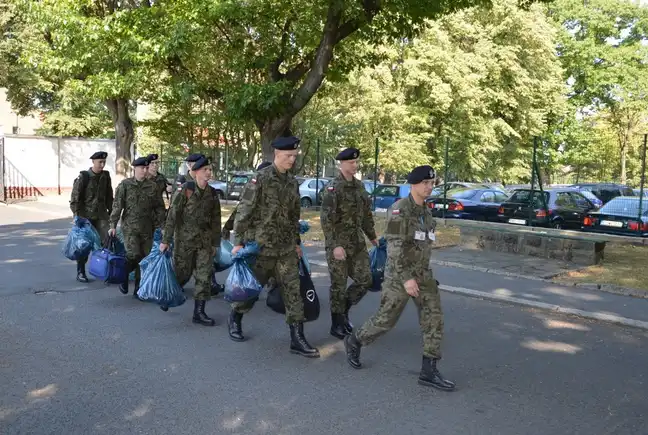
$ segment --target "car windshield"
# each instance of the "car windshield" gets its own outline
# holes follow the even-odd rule
[[[468,199],[474,197],[477,191],[477,190],[472,189],[468,189],[462,188],[464,189],[453,189],[449,190],[446,194],[448,198],[459,199]]]
[[[580,193],[585,197],[591,201],[595,202],[599,202],[600,201],[591,191],[583,190],[578,193]]]
[[[531,190],[517,190],[511,197],[508,202],[528,204],[530,203],[531,194],[532,194]],[[533,191],[533,206],[536,208],[543,208],[544,206],[542,199],[541,192],[537,191]],[[544,197],[545,203],[549,203],[549,193],[544,191]]]
[[[631,217],[637,217],[639,214],[639,198],[618,197],[611,200],[600,209],[600,213],[618,216]],[[648,216],[648,201],[644,200],[642,204],[642,215]]]
[[[399,186],[395,186],[381,185],[383,186],[378,186],[375,191],[375,196],[392,196],[390,197],[398,196],[399,190]]]

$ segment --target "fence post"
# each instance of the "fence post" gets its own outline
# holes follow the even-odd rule
[[[4,158],[5,154],[4,150],[5,144],[4,132],[0,129],[0,202],[6,202],[7,198],[6,199],[5,178],[5,166],[4,162],[5,162]]]
[[[639,231],[643,232],[642,210],[643,206],[643,199],[645,183],[646,159],[646,150],[648,138],[648,134],[644,134],[644,137],[642,151],[642,168],[640,184],[639,210],[638,215]]]
[[[379,139],[380,138],[376,137],[375,142],[375,149],[374,170],[374,186],[372,192],[372,210],[375,211],[375,191],[377,187],[377,177],[378,169],[379,147]]]
[[[320,140],[321,139],[317,138],[316,145],[316,175],[315,198],[315,207],[319,206],[319,184],[320,162]]]
[[[58,195],[60,196],[62,192],[61,191],[61,138],[57,136],[57,179]]]
[[[537,153],[537,136],[535,136],[533,140],[533,149],[531,171],[531,184],[530,188],[529,209],[529,226],[532,226],[533,221],[534,205],[535,176]]]
[[[449,157],[449,137],[446,136],[445,141],[445,145],[444,168],[444,173],[443,196],[443,200],[444,198],[442,212],[443,219],[447,218],[446,217],[447,203],[447,185],[448,181]]]
[[[226,182],[225,189],[225,202],[228,203],[229,199],[229,176],[228,172],[229,160],[229,141],[230,140],[226,141],[225,160],[225,184]]]

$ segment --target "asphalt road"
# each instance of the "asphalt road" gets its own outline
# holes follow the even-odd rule
[[[262,300],[243,323],[250,341],[236,344],[228,339],[224,324],[228,306],[220,299],[210,302],[207,310],[220,322],[214,329],[192,325],[190,303],[164,313],[156,307],[121,295],[117,289],[96,282],[82,286],[74,281],[74,264],[61,257],[60,248],[69,220],[0,227],[0,434],[8,434],[266,434],[449,434],[543,435],[548,434],[647,435],[646,372],[648,333],[443,293],[446,327],[442,373],[459,384],[457,393],[441,393],[415,384],[420,362],[420,336],[414,307],[409,305],[396,329],[363,351],[364,370],[356,371],[346,365],[342,344],[328,335],[326,275],[323,267],[312,270],[324,309],[320,320],[306,326],[307,338],[323,352],[321,360],[308,360],[288,353],[288,332],[282,318],[267,308]],[[352,313],[356,324],[369,317],[378,305],[379,294],[370,294]]]

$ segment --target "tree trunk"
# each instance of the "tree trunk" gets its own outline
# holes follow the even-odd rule
[[[128,105],[128,100],[124,99],[117,99],[113,100],[107,100],[105,103],[112,116],[115,129],[116,147],[115,166],[118,181],[130,175],[130,167],[132,158],[131,153],[131,148],[134,138],[134,130],[133,123],[130,117]]]
[[[621,147],[620,163],[621,167],[620,176],[620,180],[621,184],[625,184],[626,182],[626,169],[627,151],[627,147],[624,143]]]
[[[261,138],[263,161],[267,161],[274,162],[274,153],[271,144],[275,139],[283,135],[290,135],[290,128],[292,120],[292,117],[283,116],[285,117],[257,122]]]

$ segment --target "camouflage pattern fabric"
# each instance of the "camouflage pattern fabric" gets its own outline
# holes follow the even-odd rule
[[[196,290],[193,297],[197,300],[209,300],[211,296],[211,277],[213,273],[213,258],[215,249],[220,247],[221,235],[221,212],[220,203],[214,189],[207,185],[205,189],[199,188],[195,182],[182,184],[180,191],[175,195],[169,210],[163,234],[162,242],[168,244],[174,239],[174,267],[179,284],[183,286],[187,283],[193,272],[196,279]]]
[[[231,214],[228,219],[224,225],[222,230],[223,236],[224,238],[229,239],[231,231],[234,229],[234,224],[238,208],[238,206],[233,209],[233,210]]]
[[[169,183],[167,179],[163,174],[157,173],[155,177],[151,178],[151,180],[155,182],[160,193],[162,197],[166,196],[167,191],[167,187]]]
[[[75,216],[83,217],[92,220],[108,220],[109,215],[113,205],[113,192],[110,175],[108,171],[103,171],[97,175],[90,169],[90,170],[81,172],[74,182],[70,200],[70,209]],[[84,181],[84,177],[87,177],[87,184],[83,188]]]
[[[436,223],[427,207],[417,205],[411,195],[396,203],[388,212],[388,219],[385,237],[387,241],[387,263],[382,291],[380,306],[377,313],[372,317],[357,331],[356,336],[362,345],[368,345],[393,328],[403,311],[410,297],[405,291],[404,282],[414,278],[419,286],[419,297],[413,298],[418,310],[419,321],[423,337],[423,355],[432,358],[441,358],[441,346],[444,322],[438,286],[429,265]]]
[[[194,300],[211,300],[211,279],[213,272],[213,248],[194,248],[191,243],[183,241],[177,241],[174,246],[173,258],[176,277],[180,286],[184,287],[190,279],[193,273],[195,280]]]
[[[303,301],[300,290],[300,281],[298,263],[299,259],[295,250],[281,256],[272,256],[260,255],[253,266],[252,270],[255,276],[263,286],[269,283],[270,278],[274,278],[277,286],[280,290],[286,309],[286,314],[285,318],[287,324],[292,324],[296,322],[304,322],[305,318]],[[256,302],[256,299],[251,301],[231,303],[231,308],[237,312],[243,314],[250,311]]]
[[[326,254],[329,270],[331,282],[330,293],[330,304],[331,312],[337,314],[344,314],[347,308],[347,304],[356,305],[365,295],[372,284],[372,277],[370,267],[369,256],[366,249],[363,245],[362,247],[354,250],[346,250],[346,259],[342,260],[336,260],[333,255],[333,249],[327,249]],[[353,280],[353,284],[347,288],[347,282],[349,276]]]
[[[149,179],[138,181],[134,178],[129,178],[122,181],[117,188],[110,220],[110,227],[115,229],[121,220],[129,272],[135,270],[135,286],[138,287],[140,277],[139,262],[150,252],[155,228],[161,227],[164,221],[164,204],[161,196],[158,192],[156,183]]]
[[[368,253],[365,242],[365,234],[369,240],[376,240],[375,229],[370,199],[362,183],[354,178],[348,182],[341,173],[329,183],[323,195],[320,217],[322,228],[324,233],[327,259],[331,281],[330,294],[331,312],[335,314],[342,314],[346,311],[348,303],[355,306],[367,292],[372,284]],[[335,260],[333,250],[337,247],[345,248],[346,260]],[[347,280],[349,276],[355,282],[347,289]]]
[[[288,173],[281,173],[272,165],[259,171],[247,184],[237,209],[234,226],[236,240],[234,244],[242,244],[250,240],[256,241],[259,245],[262,254],[268,256],[283,256],[295,251],[296,247],[300,242],[299,232],[300,200],[298,189],[298,184],[294,176]]]

